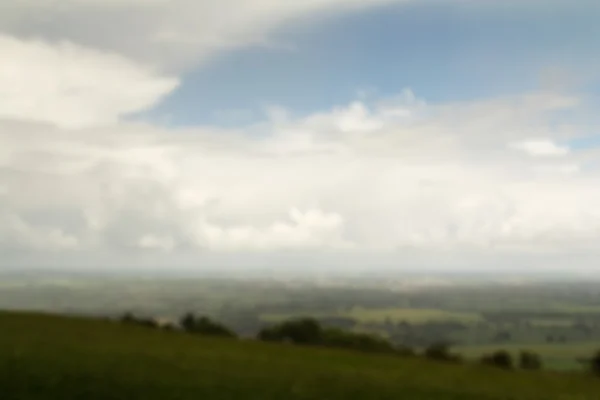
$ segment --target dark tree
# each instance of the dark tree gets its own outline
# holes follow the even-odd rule
[[[360,333],[344,330],[340,328],[322,328],[318,321],[311,318],[299,318],[282,322],[269,327],[264,328],[258,333],[257,338],[262,341],[281,342],[302,345],[314,345],[330,347],[350,349],[360,351],[375,353],[383,353],[405,356],[414,355],[413,350],[407,347],[399,346],[395,346],[388,340],[375,334]]]
[[[500,350],[491,354],[487,354],[482,356],[480,360],[482,364],[498,367],[504,369],[513,369],[513,359],[510,353],[504,350]]]
[[[200,317],[196,322],[196,332],[200,334],[216,336],[235,337],[236,335],[232,330],[225,326],[220,323],[213,321],[207,317]]]
[[[187,332],[193,332],[195,328],[196,320],[196,316],[192,313],[186,313],[180,320],[180,325],[183,330]]]
[[[460,362],[460,356],[456,354],[450,353],[450,345],[445,342],[439,342],[431,345],[425,349],[424,356],[427,358],[438,361]]]
[[[407,348],[397,348],[389,341],[382,337],[365,333],[359,333],[341,330],[341,329],[332,328],[323,331],[322,344],[326,346],[352,349],[360,351],[404,355],[409,355],[411,350]]]
[[[189,333],[211,336],[234,337],[238,336],[233,331],[225,326],[206,317],[197,317],[192,313],[186,313],[180,320],[180,325],[183,330]]]
[[[286,321],[276,325],[262,329],[258,335],[258,339],[266,341],[291,342],[297,344],[303,344],[312,345],[321,344],[323,339],[323,329],[317,320],[310,318],[299,318]]]
[[[542,369],[543,365],[541,358],[539,355],[533,352],[524,350],[520,352],[519,357],[519,364],[520,368],[530,370],[537,370]]]

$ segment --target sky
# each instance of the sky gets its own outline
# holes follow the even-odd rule
[[[297,2],[260,0],[4,0],[0,7],[0,269],[35,267],[97,269],[155,268],[236,271],[246,269],[337,271],[355,270],[600,271],[600,114],[600,4],[595,0],[312,0]]]

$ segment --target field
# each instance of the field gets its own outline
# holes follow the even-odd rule
[[[458,352],[471,359],[475,359],[484,354],[492,352],[500,348],[509,352],[515,356],[524,349],[538,353],[542,358],[546,368],[558,370],[581,370],[584,366],[576,360],[586,358],[600,349],[600,341],[594,342],[582,342],[562,344],[551,344],[539,343],[505,344],[501,346],[488,345],[474,346],[461,346],[454,349]]]
[[[353,319],[360,323],[378,323],[388,321],[396,323],[403,322],[414,324],[421,324],[430,322],[451,321],[467,323],[480,321],[481,317],[476,313],[446,311],[441,309],[411,308],[379,308],[371,309],[363,307],[353,307],[352,309],[331,314],[323,313],[318,311],[306,312],[303,314],[319,317],[328,317],[333,316]],[[266,321],[278,321],[292,317],[295,314],[267,314],[262,317]]]
[[[140,327],[122,325],[112,322],[28,314],[3,313],[0,317],[0,382],[3,400],[79,399],[96,400],[126,399],[130,400],[207,399],[304,399],[342,399],[481,400],[506,399],[521,400],[597,399],[600,391],[600,379],[583,374],[502,371],[475,365],[451,365],[412,358],[367,355],[358,353],[223,339],[209,339],[173,332],[150,330]]]
[[[182,276],[137,276],[59,274],[17,273],[3,275],[0,271],[0,309],[117,317],[126,312],[174,321],[188,311],[217,319],[244,337],[254,337],[261,328],[273,322],[301,315],[316,317],[322,324],[349,330],[380,334],[396,344],[421,349],[434,343],[447,342],[471,358],[491,349],[528,349],[541,353],[546,369],[581,369],[577,358],[590,356],[600,342],[600,281],[548,278],[544,280],[510,280],[495,276],[486,279],[445,276],[439,278],[443,286],[423,286],[419,277],[387,278],[381,282],[376,279],[332,278],[331,282],[265,277],[229,278]]]
[[[294,316],[305,315],[315,316],[324,321],[343,318],[356,322],[351,328],[355,330],[376,333],[393,341],[395,337],[398,343],[405,343],[412,338],[394,336],[394,332],[399,332],[398,324],[409,324],[412,335],[420,339],[427,336],[430,331],[440,332],[440,327],[449,326],[440,336],[450,343],[456,343],[453,350],[474,361],[484,355],[500,349],[508,351],[516,358],[521,350],[535,351],[542,358],[545,368],[555,370],[580,370],[584,367],[579,360],[584,359],[600,349],[600,338],[590,329],[584,336],[574,327],[578,320],[581,325],[581,315],[593,317],[592,321],[596,320],[597,307],[556,307],[543,312],[521,310],[516,320],[512,313],[499,310],[486,318],[486,312],[473,312],[426,308],[376,308],[354,307],[349,310],[330,313],[314,312],[263,315],[264,321],[269,322],[280,321]],[[556,341],[548,342],[546,336],[555,337]],[[505,337],[498,339],[499,332],[505,332]],[[426,347],[417,343],[414,347]],[[452,324],[459,324],[459,330]],[[550,316],[543,316],[546,311]]]

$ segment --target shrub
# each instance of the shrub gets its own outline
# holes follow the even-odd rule
[[[429,359],[439,361],[454,362],[458,362],[462,360],[459,355],[450,352],[450,344],[442,342],[438,342],[433,344],[426,348],[424,352],[424,356]]]
[[[542,369],[543,365],[541,358],[539,355],[533,352],[524,350],[520,352],[519,357],[519,364],[520,368],[530,370],[537,370]]]
[[[180,320],[180,325],[183,330],[189,333],[212,336],[231,337],[236,337],[237,335],[233,331],[222,324],[214,321],[207,317],[197,317],[192,313],[186,313]]]
[[[404,347],[397,348],[389,341],[384,338],[378,336],[365,333],[359,333],[343,330],[339,328],[322,328],[318,321],[311,318],[302,318],[285,321],[269,327],[263,328],[258,334],[257,338],[263,341],[282,342],[286,342],[303,345],[317,345],[329,347],[350,349],[359,351],[405,355],[413,354],[411,349]]]
[[[513,359],[510,353],[504,350],[500,350],[491,354],[487,354],[482,356],[480,360],[482,364],[498,367],[504,369],[513,369]]]
[[[192,313],[186,313],[185,315],[180,318],[179,324],[182,329],[187,332],[193,332],[195,328],[196,322],[196,316]]]
[[[276,325],[262,329],[258,334],[258,339],[265,341],[290,342],[296,344],[312,345],[321,344],[323,339],[323,329],[317,320],[310,318],[299,318],[286,321]]]

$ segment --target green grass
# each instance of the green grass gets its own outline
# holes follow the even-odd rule
[[[350,311],[341,315],[351,317],[361,322],[381,322],[387,319],[396,322],[404,321],[413,324],[432,322],[457,322],[470,323],[479,321],[481,318],[477,313],[457,312],[434,309],[395,308],[391,308],[371,309],[359,307],[355,307]]]
[[[570,319],[544,318],[535,318],[528,320],[532,325],[536,327],[568,327],[572,326],[574,322]]]
[[[447,311],[438,309],[396,308],[377,308],[373,309],[361,307],[354,307],[353,309],[336,313],[309,312],[300,314],[318,317],[345,317],[354,319],[359,323],[380,323],[388,319],[393,322],[398,322],[405,321],[412,324],[421,324],[431,322],[452,322],[473,323],[481,320],[480,314],[476,313]],[[272,322],[284,320],[299,314],[267,314],[260,317],[264,320]]]
[[[421,359],[371,355],[333,350],[267,344],[251,341],[200,338],[174,332],[159,331],[107,322],[29,314],[0,313],[0,396],[1,400],[81,399],[166,400],[209,399],[272,400],[351,399],[362,400],[406,399],[415,400],[571,400],[598,399],[600,380],[587,375],[547,372],[509,372],[473,365],[449,365],[431,362]]]
[[[474,345],[461,346],[456,348],[456,351],[471,359],[479,358],[483,354],[492,352],[499,349],[507,350],[515,356],[522,350],[529,350],[538,353],[542,358],[546,367],[559,370],[580,370],[584,367],[576,360],[579,358],[584,358],[592,356],[596,351],[600,350],[600,340],[593,342],[581,342],[558,344],[541,343],[523,344]]]
[[[557,305],[552,309],[556,311],[574,314],[575,317],[579,314],[600,314],[600,306],[594,305],[587,306],[585,305]]]

